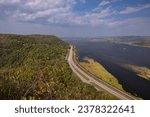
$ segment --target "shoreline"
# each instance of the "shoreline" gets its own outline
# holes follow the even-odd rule
[[[150,48],[150,46],[142,45],[135,44],[133,41],[133,43],[125,42],[112,42],[110,43],[119,44],[125,44],[126,45],[139,47]]]

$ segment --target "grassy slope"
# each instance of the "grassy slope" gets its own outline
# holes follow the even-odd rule
[[[81,65],[87,70],[96,76],[100,78],[110,84],[118,88],[119,89],[123,90],[122,86],[119,84],[117,79],[111,74],[99,63],[95,61],[94,60],[89,58],[85,58],[83,62],[80,62]]]
[[[116,99],[104,91],[98,92],[93,86],[83,83],[77,78],[73,75],[71,70],[65,58],[67,53],[67,49],[70,47],[65,43],[54,36],[30,35],[26,36],[16,35],[0,35],[0,99]]]

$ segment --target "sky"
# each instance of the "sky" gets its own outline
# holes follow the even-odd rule
[[[144,36],[150,36],[150,0],[0,0],[0,33],[4,33],[27,34],[43,34],[54,35],[62,37],[86,37],[91,36],[89,37],[106,36],[125,36],[129,35]]]

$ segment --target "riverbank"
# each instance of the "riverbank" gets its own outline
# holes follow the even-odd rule
[[[119,84],[118,80],[116,79],[118,78],[116,78],[110,73],[99,63],[90,58],[85,58],[83,62],[80,62],[80,65],[86,69],[88,71],[99,78],[112,85],[113,86],[114,86],[119,89],[123,91],[124,91],[124,90],[121,85],[122,84]]]
[[[135,72],[136,72],[136,74],[142,78],[146,79],[150,81],[150,69],[149,69],[145,67],[133,65],[125,64],[127,65],[123,65],[124,67]]]
[[[111,41],[112,43],[119,44],[126,44],[127,45],[141,47],[150,48],[150,43],[146,43],[145,41],[145,43],[139,42],[123,42],[115,41]]]

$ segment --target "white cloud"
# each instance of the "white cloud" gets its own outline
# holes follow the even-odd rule
[[[96,9],[98,10],[88,11],[90,12],[85,12],[81,15],[73,11],[75,10],[73,9],[77,2],[81,1],[80,2],[84,3],[87,1],[85,0],[40,0],[13,0],[10,2],[8,1],[10,0],[0,0],[0,3],[10,4],[11,3],[12,4],[20,3],[19,6],[15,10],[5,11],[9,17],[12,17],[19,21],[31,21],[35,22],[37,21],[41,21],[48,24],[61,24],[76,25],[97,26],[104,25],[109,26],[113,26],[118,25],[122,23],[121,21],[116,21],[115,19],[109,18],[108,20],[108,17],[113,15],[114,14],[118,14],[116,15],[130,13],[139,11],[150,7],[150,5],[146,5],[140,6],[133,8],[129,7],[119,13],[114,11],[113,7],[108,6],[105,9],[99,6],[101,6],[106,5],[116,1],[119,1],[117,0],[105,0],[100,3]]]
[[[27,0],[24,5],[20,6],[24,9],[22,10],[18,9],[14,14],[13,16],[17,19],[18,18],[22,20],[28,21],[32,21],[37,19],[40,18],[44,18],[48,20],[51,18],[53,18],[60,15],[71,14],[72,8],[75,3],[76,3],[75,0],[46,0],[43,3],[43,0]],[[61,22],[61,19],[60,20]]]
[[[111,3],[111,1],[105,0],[104,0],[98,5],[100,6],[104,6]]]
[[[132,19],[116,21],[117,20],[109,19],[111,20],[106,22],[112,22],[117,24],[111,24],[111,26],[107,27],[106,26],[94,27],[81,26],[75,27],[71,27],[52,25],[46,25],[36,24],[25,22],[21,22],[13,21],[11,18],[9,21],[5,20],[0,20],[0,27],[4,27],[2,28],[0,28],[0,32],[3,33],[10,33],[29,34],[42,34],[55,35],[63,37],[72,37],[74,36],[81,37],[79,36],[84,37],[91,36],[89,37],[104,36],[128,35],[149,35],[150,33],[150,18],[132,18]]]
[[[111,3],[119,1],[120,0],[104,0],[94,9],[92,10],[95,11],[100,11],[104,5],[105,6],[111,4]]]
[[[104,0],[98,5],[99,7],[104,6],[110,4],[119,0]]]
[[[0,4],[15,4],[20,3],[20,0],[0,0]]]
[[[103,19],[104,18],[111,15],[111,7],[107,7],[107,8],[102,10],[99,12],[88,12],[82,15],[79,15],[73,12],[73,8],[77,1],[80,1],[78,0],[45,0],[44,2],[41,0],[27,0],[23,6],[20,6],[24,9],[22,10],[19,9],[13,13],[13,18],[14,16],[17,20],[28,21],[36,21],[37,19],[44,18],[47,23],[54,24],[61,24],[78,25],[90,25],[94,26],[102,24],[104,24],[105,21],[108,21]],[[82,2],[84,2],[83,0]]]
[[[112,8],[110,7],[105,8],[107,9],[101,10],[100,15],[100,16],[105,17],[112,15],[111,14]]]
[[[99,12],[88,12],[85,14],[81,16],[77,15],[73,15],[72,13],[72,17],[69,19],[68,20],[70,21],[67,21],[74,24],[83,25],[87,25],[96,26],[104,24],[105,25],[106,24],[107,26],[107,21],[109,20],[105,19],[106,17],[111,15],[111,7],[107,7],[106,9],[102,10]]]
[[[145,4],[147,5],[142,5],[135,7],[128,7],[124,10],[120,11],[120,14],[128,14],[137,12],[145,9],[150,8],[150,4]]]
[[[45,33],[50,34],[50,32],[54,34],[59,34],[63,35],[65,33],[66,35],[70,34],[75,35],[79,35],[77,34],[83,35],[83,33],[88,34],[92,34],[90,35],[96,34],[100,35],[100,32],[104,32],[102,34],[110,35],[113,34],[121,34],[126,35],[123,33],[127,32],[129,34],[149,34],[150,26],[150,18],[143,18],[145,17],[139,18],[126,18],[119,20],[114,16],[118,15],[122,16],[122,14],[127,14],[137,12],[146,9],[150,8],[150,4],[144,5],[140,5],[136,7],[128,7],[121,11],[115,11],[115,9],[111,3],[120,0],[104,0],[93,10],[80,13],[74,10],[75,5],[81,4],[83,5],[88,1],[84,0],[0,0],[0,27],[4,28],[0,28],[0,32],[4,32],[2,31],[5,30],[8,32],[12,31],[12,32],[16,30],[17,31],[13,33],[19,32],[34,33]],[[29,23],[28,21],[32,21],[34,23]],[[50,25],[52,24],[58,24],[56,25]],[[71,25],[67,26],[63,24]],[[72,27],[72,30],[68,28]],[[8,20],[9,18],[9,22],[8,24]],[[58,27],[62,27],[61,29]],[[24,22],[19,22],[22,21]],[[52,31],[55,30],[54,32]]]
[[[60,16],[64,15],[62,16],[64,16],[70,13],[68,11],[66,8],[59,7],[61,8],[55,8],[43,10],[31,13],[21,12],[20,11],[16,12],[13,16],[16,18],[18,18],[24,21],[33,21],[39,18],[47,18],[45,19],[53,18],[57,16],[57,18],[60,18]],[[62,19],[59,20],[61,21]]]
[[[45,1],[41,0],[27,0],[26,4],[25,2],[25,7],[30,9],[33,10],[37,10],[35,11],[40,10],[50,9],[63,7],[64,8],[71,8],[73,4],[74,5],[76,3],[75,0],[64,0],[66,1],[62,0],[43,0]]]

